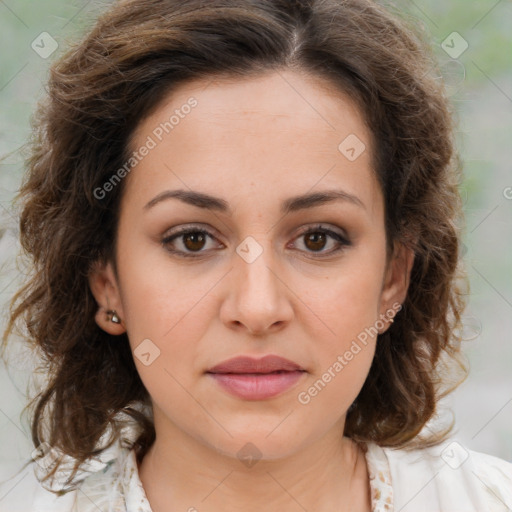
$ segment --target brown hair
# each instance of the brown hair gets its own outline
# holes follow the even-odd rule
[[[47,101],[39,107],[26,178],[20,193],[23,204],[20,223],[22,247],[35,264],[32,278],[14,297],[4,342],[21,319],[31,344],[40,349],[49,378],[48,386],[33,400],[32,437],[36,447],[44,441],[77,459],[76,468],[95,452],[95,445],[108,426],[119,432],[114,415],[124,409],[142,426],[142,433],[134,446],[140,461],[156,436],[151,419],[126,406],[132,401],[151,402],[137,372],[127,339],[115,340],[94,323],[97,306],[87,283],[93,262],[113,258],[121,183],[100,200],[94,194],[128,158],[130,137],[139,123],[176,86],[190,80],[219,76],[242,77],[284,68],[300,70],[322,78],[357,102],[373,135],[374,168],[384,195],[388,246],[400,241],[414,248],[415,258],[407,297],[394,323],[378,340],[376,354],[366,382],[347,414],[345,434],[357,441],[373,441],[383,446],[410,447],[427,421],[434,417],[439,398],[445,393],[441,361],[459,361],[459,340],[456,334],[464,304],[457,283],[458,227],[461,205],[457,189],[460,167],[454,153],[452,115],[443,90],[432,70],[436,69],[427,44],[393,15],[368,0],[122,0],[100,18],[90,34],[51,67]],[[450,429],[420,439],[423,445],[438,443]]]

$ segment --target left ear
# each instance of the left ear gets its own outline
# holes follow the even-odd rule
[[[413,250],[402,243],[397,242],[394,247],[393,254],[391,257],[386,269],[380,299],[379,312],[382,318],[390,318],[390,312],[393,311],[391,318],[397,313],[397,304],[402,305],[406,298],[410,280],[410,276],[414,260],[415,254]],[[389,325],[387,322],[387,326],[383,331],[384,333]]]

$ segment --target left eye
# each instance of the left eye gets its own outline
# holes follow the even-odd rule
[[[193,257],[197,254],[206,252],[208,239],[216,240],[215,236],[207,230],[202,229],[184,228],[176,233],[169,235],[162,240],[163,246],[170,252],[179,256],[188,257]],[[340,233],[320,226],[316,226],[300,233],[296,239],[304,239],[303,244],[306,252],[316,254],[327,255],[335,253],[341,250],[346,246],[350,245],[349,240]],[[329,238],[331,241],[331,250],[324,250],[328,244]]]
[[[304,246],[309,250],[306,252],[321,253],[322,256],[332,254],[344,249],[344,247],[350,245],[350,243],[347,238],[342,235],[342,234],[326,228],[320,225],[309,229],[302,233],[296,238],[300,239],[304,239]],[[334,243],[334,248],[325,252],[324,250],[329,239],[331,239],[331,247]]]

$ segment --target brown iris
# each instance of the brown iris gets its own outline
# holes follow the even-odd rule
[[[198,251],[202,249],[206,240],[205,234],[200,232],[194,232],[183,235],[183,240],[185,247],[189,250],[194,251]]]
[[[326,240],[326,234],[319,232],[310,232],[305,237],[305,244],[308,249],[313,250],[320,250],[324,248]],[[308,244],[310,241],[312,245]]]

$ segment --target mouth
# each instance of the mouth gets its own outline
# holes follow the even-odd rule
[[[206,372],[225,391],[234,396],[247,400],[263,400],[277,396],[288,390],[302,378],[308,372],[295,362],[278,356],[270,355],[259,359],[243,356],[238,357],[228,360],[213,367]]]
[[[252,373],[256,374],[292,371],[305,371],[300,365],[288,359],[275,355],[269,355],[259,358],[255,358],[247,356],[238,356],[220,363],[209,369],[207,373],[224,373],[245,374]]]

